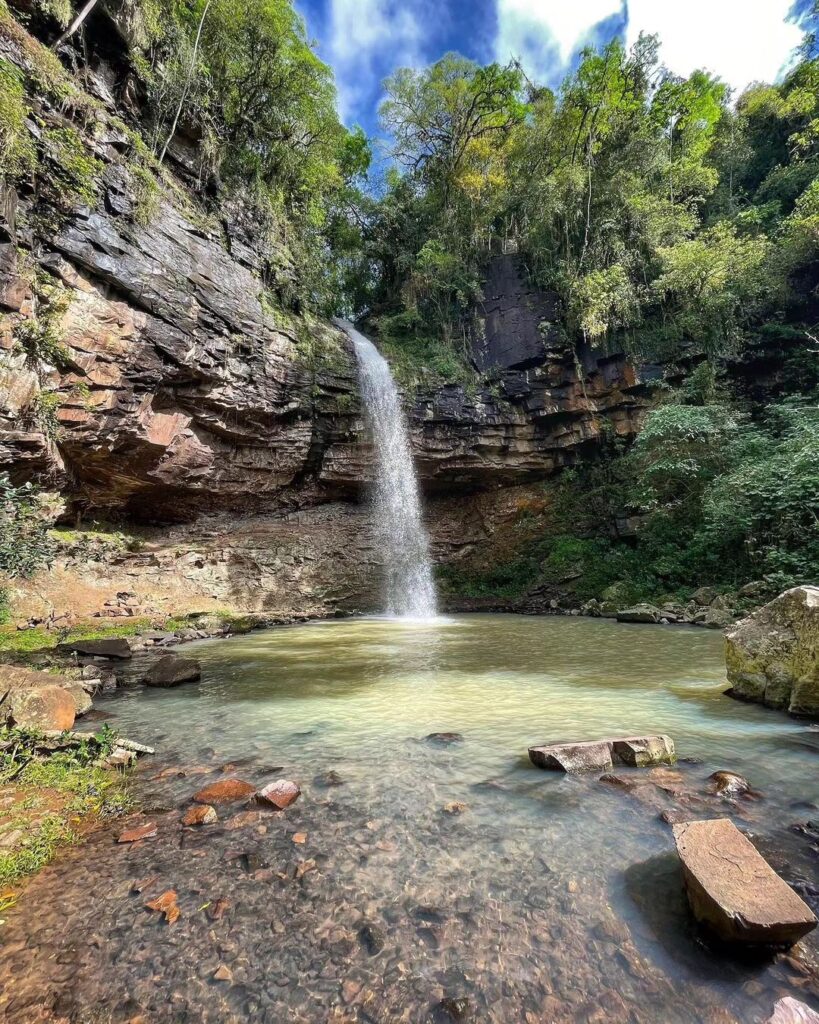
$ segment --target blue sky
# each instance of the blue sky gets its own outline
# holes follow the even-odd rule
[[[396,66],[426,66],[451,49],[481,62],[520,57],[529,75],[540,83],[556,86],[584,44],[603,42],[617,35],[630,44],[642,30],[661,35],[663,61],[674,73],[685,74],[700,66],[717,73],[738,91],[753,80],[773,80],[786,67],[802,35],[799,12],[811,6],[813,0],[295,0],[322,57],[335,69],[341,116],[348,125],[359,123],[371,134],[377,134],[377,108],[382,96],[381,82]]]

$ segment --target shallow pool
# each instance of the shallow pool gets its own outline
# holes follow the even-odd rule
[[[157,757],[142,763],[135,791],[160,830],[157,839],[122,848],[104,831],[36,878],[1,932],[3,1006],[14,1021],[41,1004],[71,1020],[222,1021],[414,1021],[463,1019],[504,1022],[753,1022],[766,1020],[776,999],[786,993],[818,1005],[817,943],[810,937],[789,956],[744,963],[704,943],[687,916],[667,815],[731,816],[810,901],[816,892],[816,850],[791,825],[819,815],[819,733],[807,723],[726,698],[721,635],[692,628],[635,626],[585,618],[472,615],[421,623],[359,618],[297,626],[189,645],[181,653],[201,659],[203,680],[171,691],[132,689],[104,703],[125,735],[157,746]],[[531,768],[525,749],[534,742],[648,732],[669,732],[683,761],[677,770],[655,774],[659,784],[628,789],[590,777],[565,777]],[[219,822],[196,831],[181,828],[180,815],[199,786],[227,776],[258,784],[283,776],[300,782],[303,797],[282,815],[222,804]],[[149,892],[176,889],[183,917],[173,926],[161,924],[131,887],[132,879],[156,876]],[[762,798],[733,804],[708,794],[708,775],[720,767],[743,773]],[[449,744],[425,738],[436,731],[461,734]],[[627,785],[645,773],[619,771]],[[220,898],[228,903],[217,920],[213,909]],[[230,980],[212,979],[223,966]]]

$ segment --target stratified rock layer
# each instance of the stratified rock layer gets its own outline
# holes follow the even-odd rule
[[[786,710],[794,714],[819,717],[819,587],[801,586],[787,591],[741,621],[726,634],[726,667],[729,681],[736,696]]]

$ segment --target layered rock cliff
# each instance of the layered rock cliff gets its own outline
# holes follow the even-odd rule
[[[377,606],[379,556],[371,544],[365,497],[371,459],[362,424],[353,354],[346,336],[331,324],[282,308],[258,252],[252,226],[233,203],[204,211],[186,188],[184,155],[177,151],[172,173],[156,178],[146,205],[142,170],[134,166],[132,130],[123,122],[102,68],[84,82],[93,93],[58,102],[41,93],[26,127],[56,176],[67,156],[59,141],[68,129],[80,139],[91,180],[75,191],[2,187],[0,229],[0,466],[17,484],[30,479],[59,495],[61,523],[78,529],[66,534],[53,573],[17,589],[20,614],[85,616],[116,607],[116,592],[137,595],[131,605],[149,612],[214,607],[308,613]],[[492,539],[531,496],[525,488],[592,453],[603,435],[633,436],[661,371],[634,366],[623,354],[573,346],[561,329],[556,301],[529,288],[516,256],[496,256],[488,266],[484,301],[473,337],[473,361],[482,382],[472,390],[454,385],[406,396],[418,469],[427,496],[436,559],[447,562]],[[37,45],[22,32],[0,34],[0,56],[29,74]],[[131,540],[114,547],[80,542],[84,525],[111,522]],[[93,104],[93,117],[78,113],[84,99]]]

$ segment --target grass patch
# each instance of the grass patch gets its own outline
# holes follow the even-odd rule
[[[9,847],[0,851],[0,885],[10,885],[37,871],[52,860],[60,848],[78,842],[82,835],[82,826],[89,818],[119,815],[129,809],[131,802],[122,774],[103,769],[95,762],[113,749],[116,735],[111,729],[103,728],[96,736],[62,745],[62,749],[49,751],[49,741],[32,730],[0,729],[0,788],[14,795],[16,801],[0,820],[0,836],[13,837]],[[14,893],[0,893],[0,911],[13,905]]]
[[[127,623],[112,625],[82,624],[67,630],[46,630],[40,627],[20,630],[10,626],[0,627],[0,652],[29,653],[50,649],[63,642],[133,636],[147,629],[155,628],[155,622],[148,618],[130,618]]]

